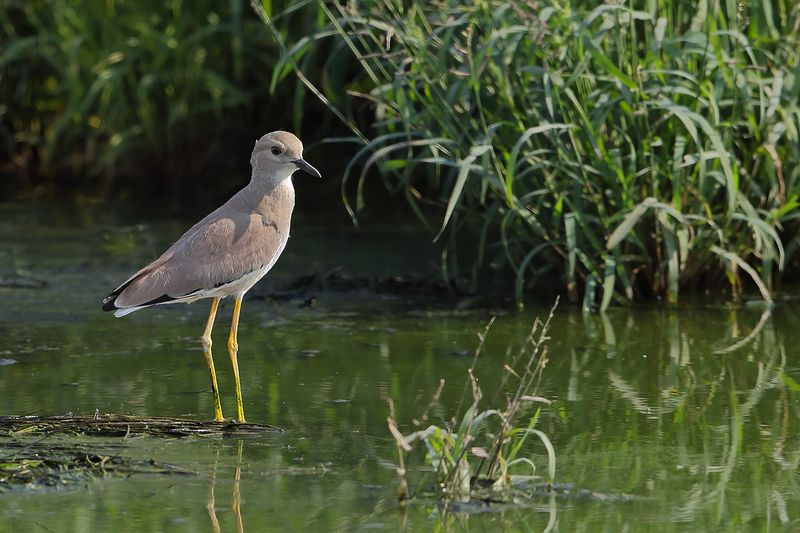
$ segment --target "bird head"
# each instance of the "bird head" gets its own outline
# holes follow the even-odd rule
[[[317,177],[321,177],[320,172],[303,159],[303,144],[294,134],[284,131],[276,131],[264,135],[256,141],[250,160],[254,173],[266,173],[279,176],[281,179],[289,176],[299,169]]]

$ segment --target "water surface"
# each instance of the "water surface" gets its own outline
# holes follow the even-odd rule
[[[458,402],[479,333],[493,314],[499,314],[475,370],[488,398],[502,375],[507,349],[520,346],[535,316],[545,314],[550,301],[519,314],[501,310],[459,310],[457,304],[419,306],[400,295],[318,294],[312,307],[300,299],[255,298],[245,301],[240,331],[240,365],[248,419],[285,428],[275,436],[221,439],[89,439],[101,450],[178,465],[198,472],[192,477],[150,476],[98,479],[68,490],[0,492],[1,531],[129,531],[432,530],[443,523],[458,529],[526,531],[606,531],[791,530],[800,527],[800,367],[797,362],[798,318],[792,298],[781,301],[771,313],[757,305],[736,307],[702,299],[673,311],[655,304],[593,315],[563,304],[552,325],[549,360],[539,394],[553,400],[537,426],[550,436],[558,455],[557,481],[596,492],[597,498],[550,497],[474,514],[448,512],[426,500],[403,507],[396,502],[395,450],[386,427],[386,397],[393,397],[403,431],[414,431],[411,421],[422,413],[443,378],[447,384],[430,417],[437,424],[450,417]],[[141,226],[128,226],[107,212],[4,208],[0,233],[0,274],[46,280],[44,288],[0,288],[0,413],[44,415],[99,412],[210,418],[212,411],[207,372],[198,342],[209,303],[159,307],[120,320],[99,311],[101,298],[136,268],[162,251],[189,224],[151,220]],[[427,273],[436,258],[433,248],[420,247],[412,231],[394,227],[356,232],[311,224],[298,227],[273,275],[257,292],[267,295],[295,277],[340,267],[347,273],[376,275]],[[220,311],[213,336],[225,415],[235,414],[232,378],[225,349],[230,303]],[[532,441],[528,452],[545,472],[544,449]],[[602,495],[635,495],[625,502]]]

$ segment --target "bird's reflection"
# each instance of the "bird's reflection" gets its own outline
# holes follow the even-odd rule
[[[244,529],[241,511],[241,495],[240,488],[242,457],[243,457],[243,440],[237,440],[237,460],[234,472],[231,506],[236,526],[237,533],[243,533]],[[219,462],[220,451],[222,444],[220,443],[215,449],[215,454],[211,474],[209,489],[206,506],[214,533],[221,533],[221,528],[216,512],[216,492],[217,470]]]
[[[237,443],[237,461],[234,476],[234,482],[232,496],[232,509],[235,517],[237,533],[243,533],[244,529],[241,513],[241,502],[240,487],[241,471],[243,447],[243,441],[239,440]]]

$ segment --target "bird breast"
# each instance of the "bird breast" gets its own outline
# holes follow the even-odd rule
[[[270,271],[282,253],[288,240],[288,234],[284,234],[284,238],[282,238],[278,249],[272,258],[268,263],[232,282],[215,288],[213,296],[239,296],[245,293]]]

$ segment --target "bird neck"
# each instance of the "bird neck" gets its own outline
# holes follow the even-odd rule
[[[295,194],[290,172],[287,172],[285,177],[281,177],[274,174],[259,175],[254,171],[251,180],[247,187],[241,192],[242,200],[249,204],[252,210],[265,215],[279,211],[292,211],[294,206]]]
[[[269,167],[254,165],[252,171],[250,184],[260,189],[268,192],[289,178],[296,169],[295,167],[283,167],[267,166]]]

